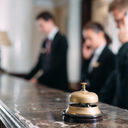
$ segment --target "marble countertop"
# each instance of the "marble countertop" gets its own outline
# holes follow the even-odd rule
[[[22,79],[5,75],[1,75],[0,78],[0,99],[16,117],[24,123],[27,127],[34,128],[127,128],[128,126],[128,111],[126,110],[105,104],[99,103],[99,107],[104,114],[103,121],[102,121],[95,123],[82,123],[84,124],[76,123],[69,123],[63,122],[62,116],[62,112],[67,108],[68,102],[68,97],[69,93],[66,93],[62,91],[49,88],[45,86],[38,85],[34,85]]]

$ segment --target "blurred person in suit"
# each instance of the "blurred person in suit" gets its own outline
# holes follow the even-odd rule
[[[62,89],[60,90],[68,91],[68,87],[67,70],[67,65],[66,67],[67,61],[67,50],[68,46],[67,41],[65,36],[60,33],[58,28],[55,23],[55,20],[52,14],[48,12],[41,12],[36,18],[40,30],[43,34],[47,35],[47,38],[43,41],[41,49],[40,54],[38,61],[36,65],[32,70],[26,77],[26,79],[31,80],[29,81],[35,84],[38,83],[49,86],[53,88]],[[38,72],[41,71],[40,73]]]
[[[87,81],[88,83],[87,89],[90,91],[97,93],[101,102],[103,101],[104,102],[104,98],[108,96],[108,95],[101,94],[102,90],[106,87],[107,80],[109,79],[110,74],[114,71],[115,65],[115,57],[111,50],[108,47],[108,46],[111,42],[111,40],[107,34],[105,33],[104,29],[101,24],[94,22],[89,22],[89,23],[85,25],[83,33],[84,40],[82,52],[83,52],[83,59],[82,77],[82,81]],[[113,92],[110,92],[108,101],[105,101],[107,103],[111,103],[110,99],[113,97]]]
[[[119,34],[118,35],[119,39],[122,44],[122,45],[118,52],[116,59],[116,68],[115,72],[116,78],[116,92],[115,96],[114,105],[115,105],[122,108],[128,109],[128,1],[126,0],[114,0],[110,5],[109,10],[113,15],[116,23],[119,30]]]

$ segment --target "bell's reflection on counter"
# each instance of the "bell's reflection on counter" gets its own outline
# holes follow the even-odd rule
[[[64,113],[63,112],[63,117],[64,121],[71,122],[77,122],[81,123],[88,122],[96,122],[102,120],[102,113],[99,109],[97,105],[98,101],[98,97],[95,93],[91,92],[89,92],[85,89],[86,83],[82,83],[82,89],[81,91],[77,91],[72,93],[71,94],[69,97],[69,102],[70,102],[68,107]]]

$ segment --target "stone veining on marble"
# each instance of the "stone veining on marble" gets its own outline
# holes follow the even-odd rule
[[[6,105],[9,109],[15,113],[19,119],[26,123],[31,128],[82,128],[127,128],[128,126],[128,111],[123,109],[105,104],[100,103],[98,104],[101,110],[104,114],[104,116],[103,121],[96,123],[91,124],[91,123],[80,124],[78,123],[71,123],[63,122],[62,116],[62,112],[67,108],[68,101],[67,98],[69,94],[62,91],[57,90],[49,88],[45,86],[38,85],[34,85],[24,80],[17,78],[4,75],[0,77],[0,83],[1,81],[0,88],[0,98]],[[18,93],[14,94],[14,89],[18,89]],[[10,90],[6,92],[7,91],[5,91],[6,88]],[[6,84],[4,84],[5,82],[6,80]],[[4,93],[2,92],[4,89]]]

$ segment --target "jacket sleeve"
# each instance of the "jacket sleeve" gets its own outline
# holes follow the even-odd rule
[[[57,72],[61,71],[62,70],[60,69],[64,67],[66,62],[64,61],[66,61],[67,51],[67,46],[68,48],[67,43],[67,41],[65,37],[61,38],[57,40],[59,41],[54,42],[57,44],[53,45],[55,46],[54,49],[54,50],[51,56],[51,60],[49,69],[46,71],[44,71],[44,74],[37,80],[42,81],[43,81],[43,82],[48,80],[49,79],[53,78],[56,71]]]
[[[127,101],[125,101],[126,104],[126,108],[128,105],[128,51],[127,51],[125,56],[124,63],[124,67],[123,71],[125,72],[122,72],[122,81],[121,81],[123,90],[124,94],[123,92],[125,98],[123,99]]]
[[[106,71],[107,75],[105,76],[108,76],[107,81],[106,79],[105,84],[101,90],[99,94],[100,100],[102,102],[109,103],[107,104],[112,104],[115,92],[116,86],[116,78],[115,63],[115,56],[113,55],[112,54],[111,59],[107,59],[106,66],[109,68],[105,68],[108,70]]]
[[[25,79],[29,80],[39,71],[41,67],[41,63],[42,59],[41,58],[41,53],[38,60],[38,61],[36,65],[28,75],[26,75]]]
[[[100,99],[100,102],[103,102],[109,104],[113,104],[114,97],[115,93],[116,85],[116,71],[113,71],[109,76],[105,84],[105,87],[101,90],[99,95]]]

